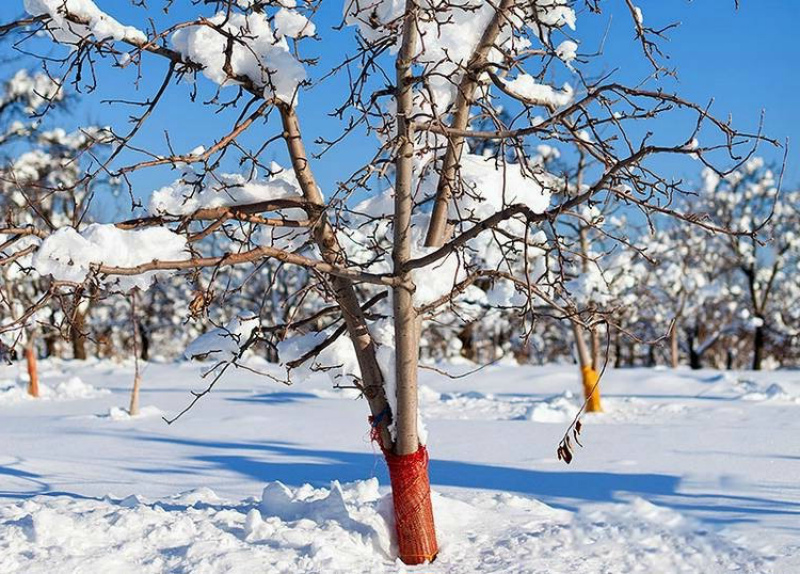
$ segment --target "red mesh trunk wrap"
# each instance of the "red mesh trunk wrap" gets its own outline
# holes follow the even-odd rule
[[[384,452],[390,475],[400,559],[406,564],[412,565],[434,560],[438,552],[430,494],[430,486],[428,472],[428,452],[422,444],[415,453],[404,455],[396,455],[385,450]]]

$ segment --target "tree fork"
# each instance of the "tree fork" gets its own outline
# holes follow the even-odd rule
[[[457,91],[451,128],[457,132],[466,130],[473,98],[478,85],[478,72],[487,62],[488,55],[498,36],[507,12],[513,7],[517,0],[502,0],[489,24],[484,31],[480,40],[471,57]],[[454,189],[456,176],[465,140],[464,135],[450,135],[442,166],[442,170],[434,202],[433,209],[425,243],[428,247],[441,247],[447,239],[447,214]]]

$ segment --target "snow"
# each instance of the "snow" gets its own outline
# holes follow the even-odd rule
[[[450,292],[454,285],[466,278],[466,274],[462,262],[457,254],[453,253],[426,266],[411,271],[411,278],[416,287],[413,297],[414,304],[419,307],[432,303]],[[416,247],[412,253],[412,258],[422,257],[436,251],[436,248]]]
[[[570,40],[564,40],[556,49],[556,55],[568,65],[577,58],[577,54],[578,44]]]
[[[568,105],[573,101],[574,93],[572,87],[568,84],[564,84],[562,90],[556,90],[551,86],[537,82],[531,75],[524,73],[519,73],[515,79],[508,81],[504,81],[505,86],[509,92],[524,99],[533,104],[551,107],[562,107]]]
[[[576,15],[573,9],[569,5],[568,0],[539,0],[536,2],[538,11],[538,21],[545,25],[553,27],[561,27],[566,26],[573,30],[576,28]]]
[[[380,495],[376,479],[343,484],[333,481],[329,488],[288,488],[279,482],[268,483],[259,504],[221,501],[212,491],[191,492],[165,501],[151,502],[134,496],[124,499],[77,500],[66,496],[40,497],[0,512],[0,524],[6,526],[0,540],[18,554],[0,559],[5,572],[23,571],[45,558],[55,561],[63,568],[90,567],[95,571],[190,572],[248,572],[255,567],[264,572],[406,572],[400,564],[392,564],[391,528],[387,521],[388,498]],[[709,535],[700,525],[640,498],[588,512],[569,513],[514,495],[482,493],[466,497],[434,495],[434,511],[440,519],[442,554],[451,557],[446,571],[437,563],[423,568],[427,572],[483,572],[513,560],[519,562],[509,572],[556,572],[567,566],[573,572],[724,572],[750,560],[758,567],[767,565],[742,548]],[[474,549],[490,540],[499,543],[492,553],[478,553]],[[630,551],[619,545],[625,539]],[[111,545],[119,551],[108,554]]]
[[[10,573],[58,571],[216,572],[569,572],[577,574],[604,572],[781,573],[798,571],[796,462],[792,457],[798,422],[800,379],[796,371],[728,373],[661,369],[608,369],[603,382],[606,413],[584,417],[581,448],[570,467],[557,462],[554,450],[566,425],[524,416],[533,405],[577,402],[581,383],[576,366],[535,367],[493,366],[458,380],[422,370],[421,406],[431,430],[431,476],[441,553],[434,565],[409,569],[396,562],[385,468],[374,445],[369,446],[366,404],[330,390],[330,380],[320,372],[290,391],[243,369],[228,377],[179,422],[168,427],[157,415],[119,421],[96,415],[126,402],[133,378],[133,362],[41,360],[41,383],[50,388],[73,377],[111,392],[80,400],[0,402],[0,430],[5,438],[0,475],[0,571]],[[204,387],[201,365],[148,363],[143,366],[142,401],[169,414],[184,408],[191,390]],[[0,367],[0,380],[19,378],[25,364]],[[748,393],[772,394],[774,384],[786,398],[758,401],[743,398]],[[250,367],[278,375],[281,369],[251,357]],[[470,366],[437,365],[458,375]]]
[[[505,163],[494,158],[465,153],[459,163],[460,186],[463,190],[449,208],[450,220],[464,220],[463,229],[470,228],[475,221],[487,218],[511,205],[520,204],[537,214],[546,211],[550,204],[552,194],[564,188],[560,179],[544,170],[540,162],[525,166],[515,163]],[[489,268],[495,268],[503,262],[513,260],[517,255],[499,250],[491,232],[485,232],[469,242],[469,250],[462,253],[451,253],[423,267],[412,270],[412,280],[415,284],[414,303],[419,306],[431,303],[450,292],[454,284],[466,278],[465,267],[479,259]],[[392,267],[388,251],[378,258],[361,247],[372,237],[382,238],[392,231],[388,225],[393,208],[393,190],[388,189],[361,202],[353,208],[353,226],[339,232],[340,240],[352,261],[369,263],[368,271],[375,273],[387,273]],[[429,215],[419,214],[412,219],[412,259],[420,258],[437,251],[424,246]],[[522,239],[527,236],[529,244],[546,243],[544,233],[529,233],[524,222],[517,218],[500,223],[498,227],[506,234]],[[438,183],[438,173],[429,170],[413,183],[412,187],[420,197],[433,197]],[[531,260],[544,252],[532,246],[528,253]],[[553,155],[553,149],[545,146],[542,151]]]
[[[465,154],[460,160],[460,175],[465,188],[472,190],[466,197],[461,199],[458,208],[469,212],[480,218],[486,218],[507,206],[517,203],[522,203],[535,213],[543,213],[550,206],[551,192],[559,188],[558,178],[541,170],[524,170],[520,164],[497,162],[494,158],[478,156],[473,154]],[[457,214],[453,212],[454,219]]]
[[[129,230],[121,229],[111,224],[91,224],[80,233],[71,227],[62,227],[45,239],[34,257],[34,266],[37,272],[43,275],[51,275],[56,280],[79,283],[84,281],[94,265],[100,264],[118,267],[132,267],[156,260],[165,261],[181,261],[189,258],[184,237],[162,227]],[[149,271],[139,275],[102,278],[103,283],[116,285],[124,292],[134,288],[147,289],[153,281],[167,272],[161,271]]]
[[[315,25],[309,21],[306,17],[292,10],[281,8],[275,15],[274,19],[275,27],[275,33],[277,37],[285,36],[293,38],[297,38],[314,36],[316,31]]]
[[[41,72],[32,75],[24,68],[17,71],[5,85],[5,95],[0,100],[0,104],[5,105],[14,101],[24,101],[26,113],[33,114],[39,111],[50,101],[63,99],[63,94],[57,81],[46,74]],[[22,130],[23,124],[19,124],[14,131]]]
[[[428,11],[416,24],[420,35],[418,44],[420,53],[416,57],[416,62],[425,68],[428,78],[423,95],[419,92],[415,97],[415,106],[433,118],[446,110],[454,100],[463,71],[495,13],[496,5],[480,0],[467,0],[457,3],[433,0],[422,7]],[[397,52],[401,18],[405,7],[405,0],[378,0],[367,2],[359,0],[344,0],[344,23],[357,27],[362,37],[373,45],[390,38],[393,52]],[[543,43],[549,43],[550,31],[563,27],[575,29],[576,13],[566,0],[540,0],[536,2],[518,3],[509,19],[518,28],[530,27]],[[511,53],[522,51],[531,46],[528,39],[514,33],[512,26],[503,26],[495,43],[497,47]],[[503,57],[499,49],[492,49],[488,55],[489,62],[500,62]],[[480,79],[481,83],[488,83],[488,76],[484,73]]]
[[[304,381],[311,377],[314,371],[325,371],[333,384],[341,383],[349,386],[354,378],[361,378],[360,369],[352,342],[346,334],[342,334],[323,350],[292,369],[290,374],[293,381]],[[325,330],[312,332],[287,338],[280,342],[277,347],[281,364],[286,365],[305,356],[324,342],[333,335],[335,328],[330,328]]]
[[[39,383],[39,398],[35,399],[28,394],[28,379],[20,377],[17,381],[0,381],[0,406],[19,403],[25,401],[65,401],[95,398],[109,393],[104,389],[97,389],[91,385],[86,383],[78,377],[74,376],[56,383],[52,387],[46,384]]]
[[[260,325],[258,316],[249,316],[237,316],[232,319],[224,326],[212,329],[201,335],[189,344],[184,352],[184,356],[189,359],[200,359],[218,362],[230,362],[235,360],[240,356],[242,348],[251,336],[253,332]]]
[[[644,19],[643,13],[640,7],[636,6],[634,6],[634,18],[637,25],[641,27],[643,25]]]
[[[162,411],[156,407],[152,406],[144,406],[139,409],[139,413],[135,415],[131,415],[127,409],[119,407],[111,407],[107,415],[101,415],[100,418],[106,418],[112,421],[129,421],[143,418],[160,417],[163,415]]]
[[[281,199],[302,197],[302,193],[293,171],[285,169],[273,161],[270,167],[271,174],[267,179],[251,178],[241,174],[221,174],[208,181],[204,181],[197,173],[187,168],[182,176],[170,185],[163,187],[152,193],[149,203],[149,212],[153,215],[189,215],[200,209],[236,206]],[[198,155],[203,152],[202,147],[191,154]]]
[[[85,37],[92,35],[99,41],[109,39],[119,41],[123,40],[136,44],[144,44],[147,40],[146,34],[133,27],[122,25],[116,20],[99,9],[92,0],[24,0],[25,11],[34,16],[47,15],[51,18],[48,26],[57,41],[72,44],[77,44]],[[67,14],[87,22],[87,25],[77,24],[66,19]]]
[[[276,98],[288,104],[295,104],[298,86],[306,79],[306,71],[291,52],[285,38],[277,38],[265,13],[242,14],[221,12],[208,20],[236,38],[231,52],[230,65],[234,75],[247,78],[257,86],[263,89],[265,98]],[[229,85],[238,83],[225,72],[228,37],[205,24],[183,28],[175,32],[171,38],[172,46],[187,59],[203,66],[203,74],[212,81],[220,85]],[[284,18],[278,22],[289,26],[288,32],[299,32],[293,28],[297,19],[288,20]]]

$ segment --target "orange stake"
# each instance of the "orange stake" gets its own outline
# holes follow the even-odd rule
[[[25,349],[25,353],[29,378],[28,392],[30,396],[37,398],[39,397],[38,375],[36,353],[35,355],[35,350],[32,346]]]

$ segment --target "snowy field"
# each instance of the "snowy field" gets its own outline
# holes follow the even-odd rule
[[[200,365],[152,363],[145,368],[142,393],[143,415],[131,420],[125,413],[133,366],[104,362],[44,361],[41,366],[42,400],[25,397],[21,366],[0,367],[0,573],[188,572],[196,573],[309,572],[536,572],[547,573],[800,572],[800,372],[729,373],[681,370],[610,370],[603,381],[606,413],[585,417],[581,448],[570,467],[556,460],[555,449],[577,406],[578,372],[573,366],[530,368],[497,365],[456,381],[423,370],[422,408],[430,434],[431,470],[441,547],[440,557],[430,566],[408,568],[392,559],[392,528],[386,519],[386,469],[368,438],[365,403],[331,390],[327,377],[289,388],[243,371],[231,373],[183,419],[169,427],[159,418],[186,406],[190,389],[201,389]]]

